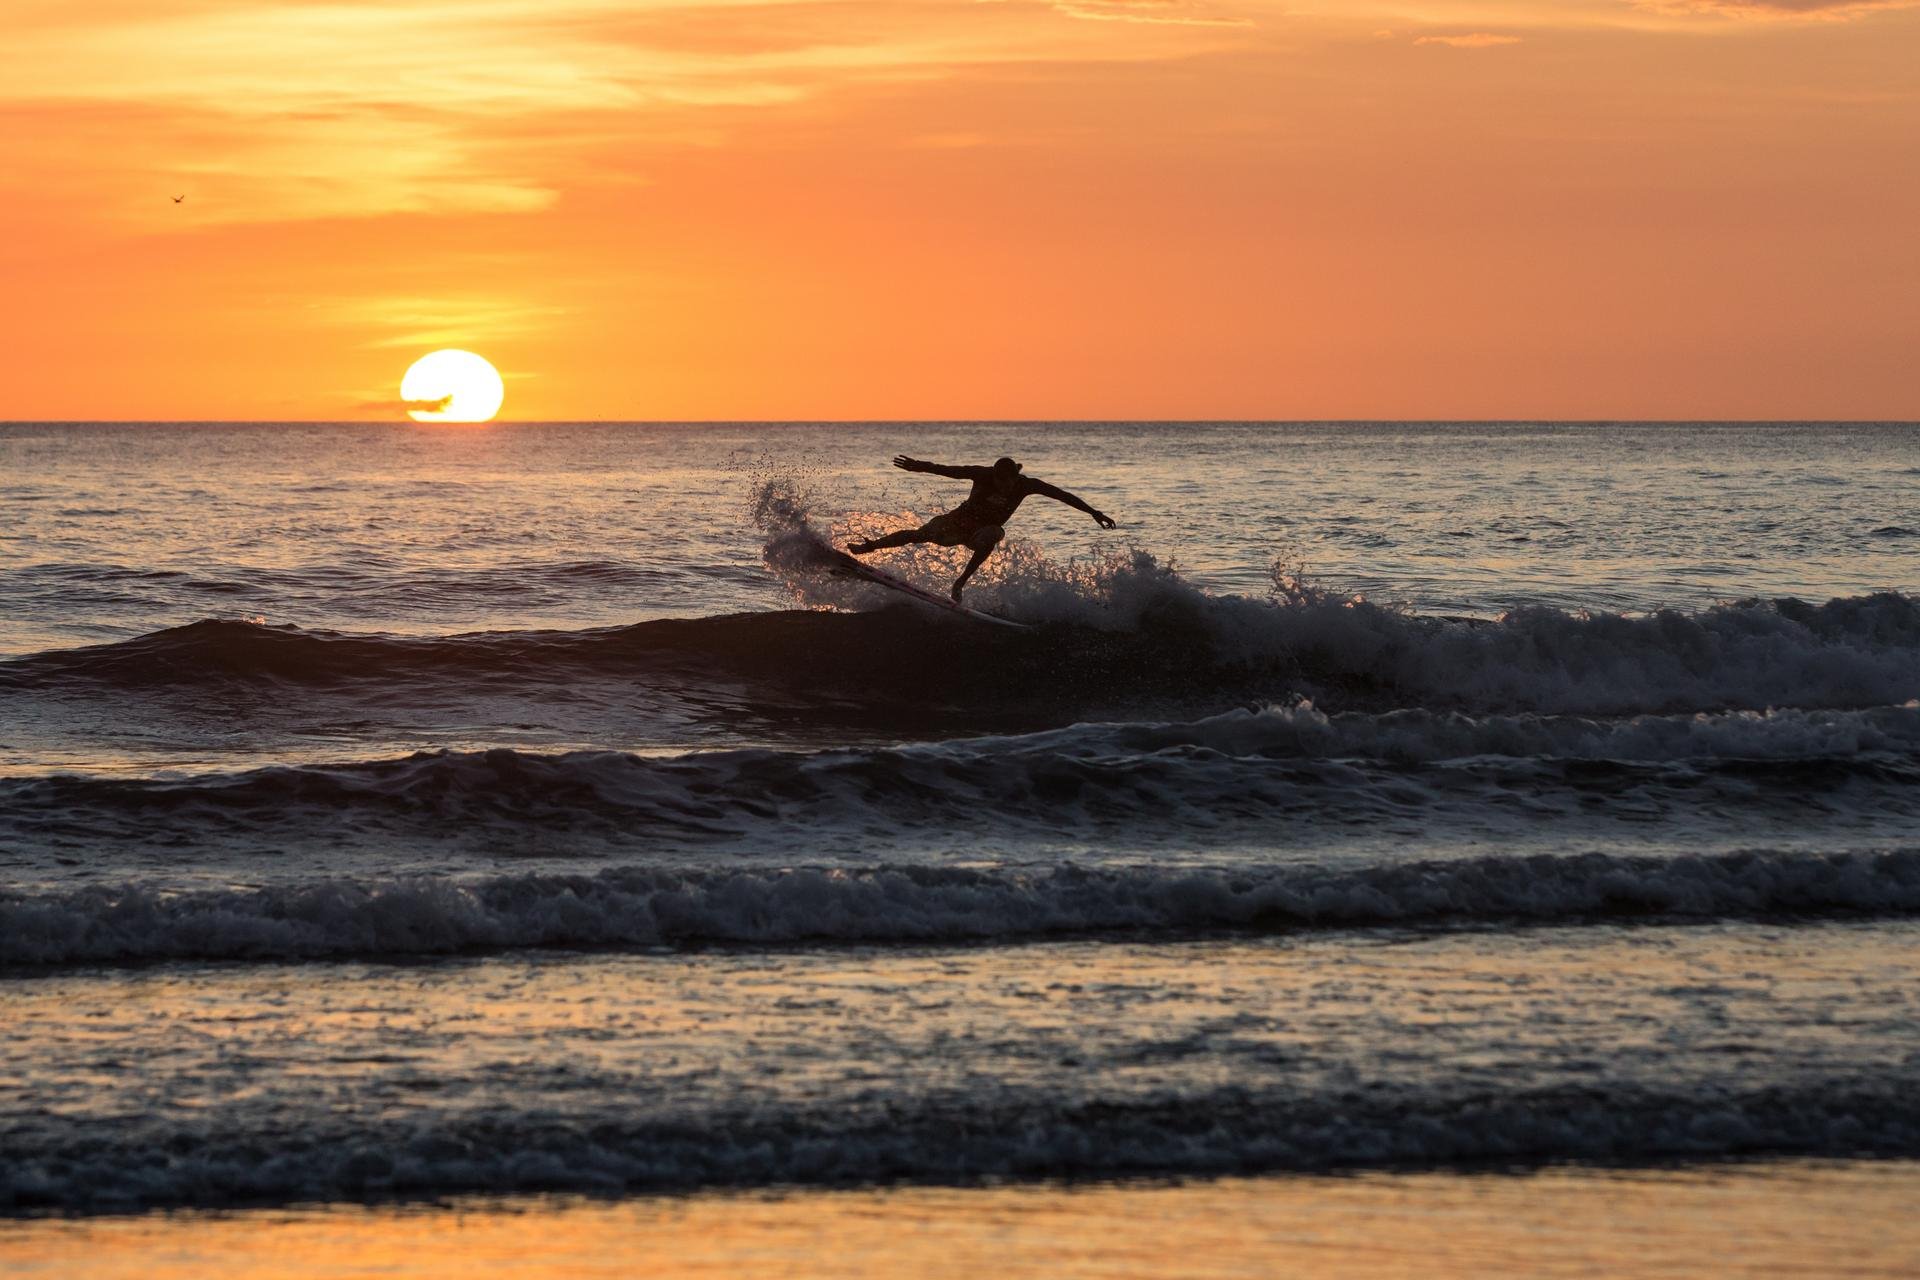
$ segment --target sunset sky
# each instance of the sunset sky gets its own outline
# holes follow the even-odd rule
[[[424,351],[454,345],[487,355],[507,377],[506,418],[1920,417],[1920,3],[1318,0],[1016,0],[662,4],[582,0],[334,0],[5,0],[0,62],[0,418],[395,418],[400,374]]]

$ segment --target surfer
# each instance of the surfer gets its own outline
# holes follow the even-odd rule
[[[893,466],[911,472],[921,472],[972,481],[972,492],[961,505],[915,529],[901,530],[876,539],[848,544],[848,551],[856,555],[917,543],[970,547],[974,554],[951,588],[952,598],[958,603],[965,585],[1005,536],[1004,524],[1028,495],[1040,495],[1089,513],[1103,528],[1113,529],[1117,522],[1073,494],[1022,474],[1022,465],[1010,457],[1000,457],[991,467],[942,465],[900,455],[893,458]]]

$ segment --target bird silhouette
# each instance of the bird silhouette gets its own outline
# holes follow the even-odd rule
[[[172,202],[176,204],[182,203],[186,197],[183,195],[177,195],[172,197]]]

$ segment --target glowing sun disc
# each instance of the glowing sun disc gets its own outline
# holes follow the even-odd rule
[[[498,413],[504,398],[504,384],[497,370],[481,356],[459,349],[442,349],[421,357],[408,369],[401,383],[401,398],[408,403],[438,402],[435,408],[408,408],[409,415],[418,422],[488,422]]]

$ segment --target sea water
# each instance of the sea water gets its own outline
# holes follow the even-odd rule
[[[1223,1249],[1217,1274],[1253,1274],[1300,1214],[1360,1214],[1292,1270],[1340,1275],[1374,1237],[1365,1217],[1441,1207],[1495,1233],[1555,1196],[1644,1215],[1704,1194],[1694,1223],[1757,1230],[1824,1196],[1868,1206],[1910,1192],[1920,1137],[1920,426],[1893,424],[802,424],[0,425],[0,1209],[0,1254],[66,1274],[131,1240],[219,1242],[222,1220],[115,1214],[238,1210],[373,1250],[386,1233],[517,1214],[621,1248],[663,1194],[738,1229],[736,1265],[808,1214],[853,1242],[865,1213],[965,1236],[1039,1218],[1104,1249],[1129,1214],[1171,1214],[1155,1245],[1100,1258],[1107,1275]],[[830,574],[825,548],[917,522],[960,501],[964,484],[889,469],[895,453],[959,464],[1010,454],[1121,523],[1030,498],[965,598],[1028,629],[989,628]],[[1882,1212],[1852,1237],[1798,1231],[1800,1263],[1898,1270],[1916,1240]],[[914,547],[874,560],[943,592],[963,553]],[[1617,1272],[1633,1256],[1585,1236],[1581,1256]],[[1546,1264],[1511,1234],[1489,1250]]]

